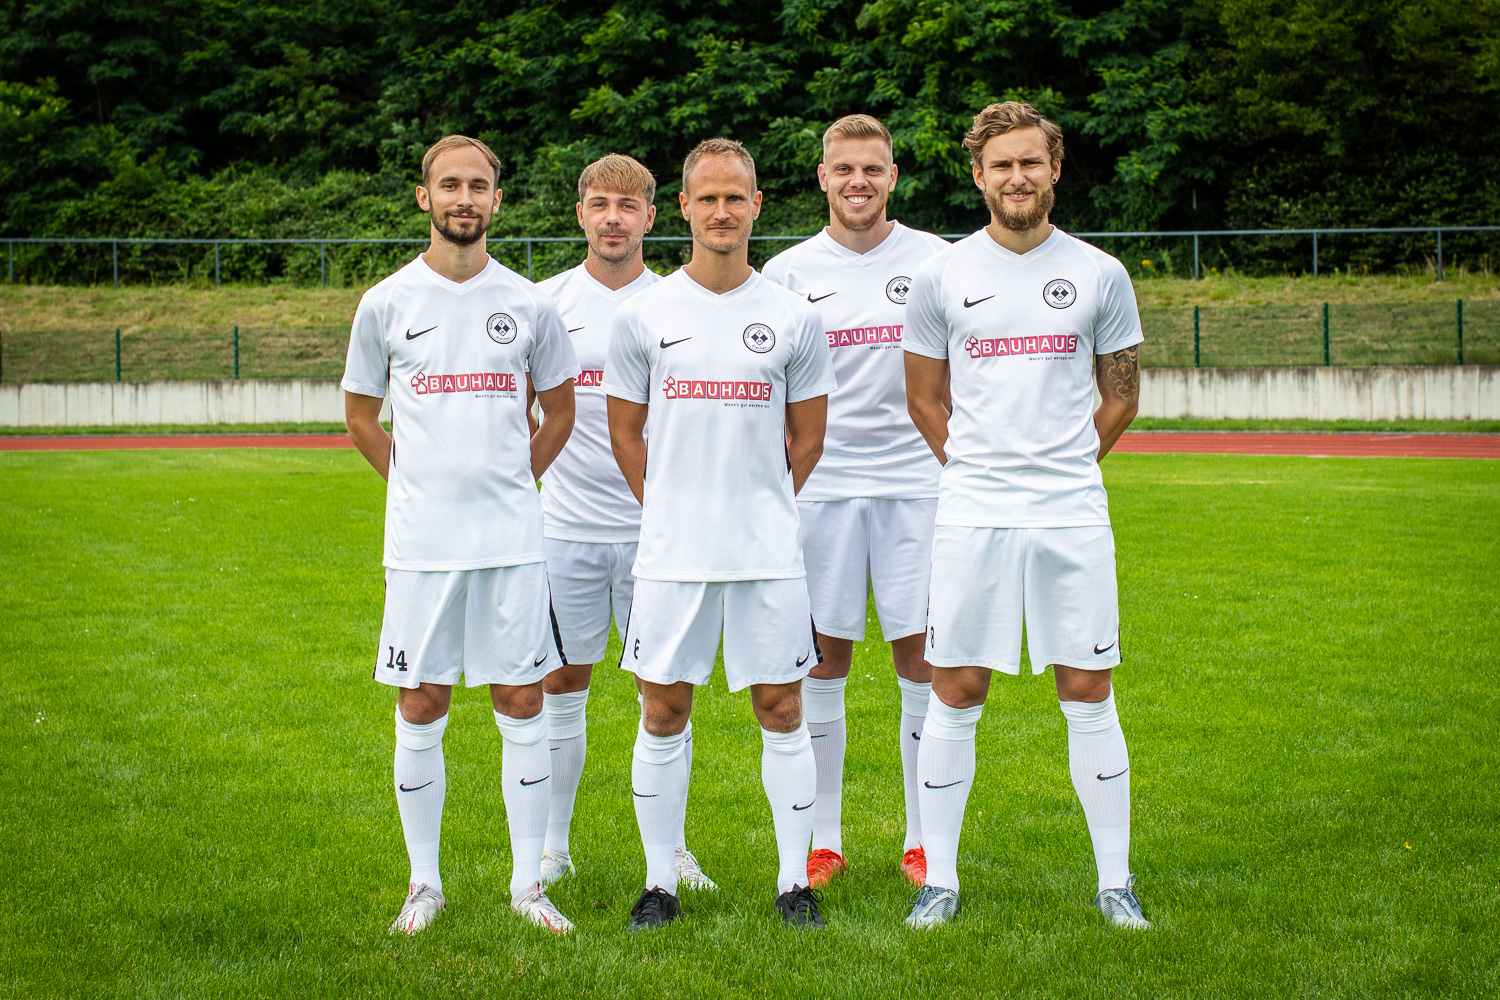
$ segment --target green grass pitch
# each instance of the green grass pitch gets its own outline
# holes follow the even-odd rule
[[[852,687],[845,816],[851,873],[826,893],[827,933],[798,936],[772,915],[774,849],[748,700],[711,686],[699,695],[688,839],[723,890],[685,897],[686,921],[648,936],[621,932],[644,871],[628,788],[636,709],[630,678],[606,667],[595,676],[589,751],[572,842],[580,874],[553,892],[580,932],[559,941],[507,913],[508,848],[498,781],[500,744],[483,691],[460,694],[445,744],[450,778],[443,862],[450,912],[418,939],[385,936],[405,889],[406,863],[390,781],[392,692],[369,681],[381,603],[381,484],[353,451],[230,451],[0,454],[0,601],[6,682],[0,715],[0,820],[7,862],[0,883],[0,994],[12,996],[658,997],[1347,997],[1496,996],[1500,981],[1496,660],[1500,555],[1500,462],[1115,455],[1105,462],[1118,541],[1126,663],[1116,683],[1135,776],[1133,864],[1153,931],[1114,933],[1090,909],[1094,875],[1085,826],[1067,776],[1065,727],[1048,677],[998,678],[980,728],[980,772],[961,845],[965,908],[955,926],[917,935],[901,927],[909,891],[896,870],[901,836],[896,683],[879,643],[860,645]]]

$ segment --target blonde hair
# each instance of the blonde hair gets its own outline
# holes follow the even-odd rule
[[[656,181],[650,170],[630,156],[611,153],[585,166],[578,180],[578,201],[583,202],[587,188],[619,194],[641,194],[648,205],[653,202],[656,189]]]
[[[502,162],[486,144],[478,140],[464,135],[452,134],[442,138],[430,146],[425,153],[422,160],[422,181],[424,186],[428,186],[432,163],[440,153],[452,149],[467,146],[477,149],[484,157],[493,170],[495,183],[498,185]]]
[[[979,167],[985,144],[993,137],[1026,128],[1040,128],[1045,136],[1049,155],[1054,164],[1062,162],[1064,154],[1063,133],[1059,126],[1027,103],[1016,101],[990,104],[974,117],[972,127],[965,135],[963,144],[970,154],[972,163]]]
[[[864,114],[853,114],[837,119],[825,132],[822,137],[823,157],[827,160],[829,144],[840,139],[857,140],[880,139],[893,154],[893,140],[890,132],[877,118]]]
[[[704,156],[733,156],[738,158],[747,169],[750,175],[752,193],[756,188],[756,170],[753,157],[740,142],[726,138],[710,138],[702,141],[690,151],[684,161],[682,178],[684,192],[688,191],[688,176]]]

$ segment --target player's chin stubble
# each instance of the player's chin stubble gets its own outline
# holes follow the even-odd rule
[[[488,221],[481,216],[476,217],[476,222],[472,230],[466,231],[455,229],[447,216],[434,217],[433,226],[446,241],[459,246],[469,246],[479,242],[486,234]]]
[[[845,208],[840,199],[830,198],[829,201],[832,212],[842,226],[851,232],[863,232],[873,228],[884,216],[883,205],[875,206],[877,210],[871,211],[860,217],[854,216],[846,213]]]
[[[1046,220],[1055,204],[1055,191],[1049,186],[1038,190],[1035,201],[1029,210],[1018,212],[1011,208],[1005,201],[1002,193],[985,193],[986,202],[993,215],[1005,229],[1015,232],[1028,232],[1035,229]]]

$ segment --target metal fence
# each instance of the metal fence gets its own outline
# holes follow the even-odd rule
[[[1410,236],[1431,236],[1437,280],[1443,280],[1445,267],[1444,234],[1500,232],[1500,226],[1419,226],[1405,227],[1182,230],[1079,232],[1072,235],[1091,240],[1191,240],[1193,279],[1201,279],[1203,271],[1201,262],[1203,241],[1212,238],[1274,237],[1296,239],[1309,238],[1310,273],[1316,277],[1320,271],[1320,238],[1369,235]],[[427,238],[361,239],[285,238],[272,239],[116,238],[6,237],[8,256],[8,283],[15,284],[17,245],[89,245],[110,248],[111,278],[115,288],[120,286],[120,247],[175,246],[211,247],[213,251],[213,279],[216,286],[224,279],[224,248],[296,246],[317,247],[319,286],[327,287],[329,272],[329,249],[357,246],[426,245]],[[583,242],[583,235],[552,237],[499,237],[488,242],[498,250],[524,248],[526,275],[532,279],[538,245]],[[794,243],[809,236],[751,236],[752,241]],[[651,243],[683,243],[691,240],[690,236],[646,236]],[[966,234],[941,234],[950,239],[962,238]]]
[[[1299,306],[1146,308],[1140,312],[1145,333],[1140,362],[1147,367],[1226,367],[1424,364],[1500,364],[1500,300],[1453,300],[1445,303],[1329,304]],[[12,330],[0,337],[0,379],[12,382],[138,381],[164,379],[334,377],[342,373],[349,334],[347,325],[293,327],[238,325],[214,328],[163,326],[70,330]]]

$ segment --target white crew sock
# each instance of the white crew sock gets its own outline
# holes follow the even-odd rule
[[[809,676],[803,679],[801,688],[803,715],[810,737],[817,775],[816,793],[817,799],[813,812],[812,848],[830,850],[842,856],[841,811],[842,783],[847,741],[847,730],[844,697],[848,678],[822,679]]]
[[[551,757],[552,777],[545,849],[569,857],[569,831],[579,784],[587,750],[586,707],[589,692],[586,688],[581,691],[544,695],[544,711]]]
[[[684,749],[686,732],[664,736],[651,735],[641,723],[638,730],[633,752],[632,775],[633,802],[646,860],[646,888],[660,888],[676,895],[678,883],[675,862],[675,837],[682,827],[682,812],[686,804],[687,770]]]
[[[808,728],[805,723],[788,733],[777,733],[763,729],[762,782],[771,807],[779,860],[777,883],[778,895],[807,882],[806,864],[812,829],[818,775]]]
[[[683,754],[685,774],[682,795],[683,800],[681,814],[676,843],[676,848],[686,851],[686,843],[685,826],[687,807],[687,802],[691,778],[693,751],[693,728],[690,719],[684,730],[683,737]]]
[[[423,725],[406,722],[398,706],[395,713],[394,785],[403,832],[410,860],[410,883],[412,887],[424,883],[439,891],[442,887],[439,865],[439,854],[442,814],[446,789],[445,768],[441,742],[449,719],[447,714],[431,723]]]
[[[1096,859],[1099,891],[1126,886],[1129,875],[1130,798],[1129,760],[1112,693],[1100,703],[1059,702],[1069,729],[1069,758],[1072,780],[1084,811]]]
[[[516,719],[495,711],[495,721],[503,737],[502,758],[502,794],[507,816],[512,853],[513,870],[509,888],[512,902],[540,882],[540,863],[545,837],[551,794],[551,770],[550,751],[546,738],[546,721],[543,713],[526,719]]]
[[[906,830],[902,853],[922,845],[922,831],[918,795],[917,762],[922,730],[931,693],[931,684],[912,681],[898,676],[902,707],[900,741],[905,799]]]
[[[930,698],[917,761],[918,794],[927,866],[926,885],[958,890],[957,857],[959,840],[967,801],[975,773],[975,731],[984,706],[960,709],[945,705],[934,690]]]

